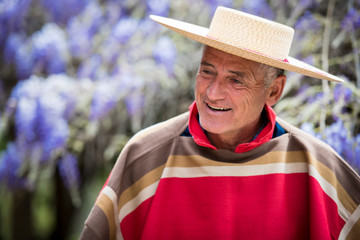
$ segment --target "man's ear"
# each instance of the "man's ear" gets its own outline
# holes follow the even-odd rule
[[[269,87],[267,93],[267,98],[266,103],[270,106],[272,106],[276,104],[280,98],[282,94],[283,90],[285,86],[286,80],[286,76],[284,75],[280,75],[275,79]]]

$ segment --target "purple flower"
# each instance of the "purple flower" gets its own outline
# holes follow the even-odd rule
[[[69,38],[68,40],[69,48],[73,56],[82,58],[86,58],[92,54],[92,44],[93,37],[99,30],[102,24],[103,20],[103,14],[101,8],[97,2],[90,2],[87,6],[83,12],[78,16],[71,19],[68,23],[67,27],[67,31]]]
[[[343,98],[345,103],[349,103],[352,97],[352,90],[346,87],[345,87],[341,84],[337,84],[334,89],[334,100],[337,102],[341,100]]]
[[[155,15],[166,16],[168,15],[169,7],[169,0],[146,0],[147,11],[149,15],[153,14]]]
[[[343,20],[341,24],[342,28],[343,29],[347,31],[352,31],[360,28],[360,11],[355,8],[351,8]]]
[[[4,52],[4,59],[6,63],[10,64],[15,62],[17,52],[25,42],[25,39],[23,35],[18,33],[11,33],[6,41]]]
[[[76,188],[74,189],[79,189],[80,185],[80,179],[81,181],[79,169],[76,156],[70,153],[66,153],[58,162],[58,167],[60,175],[66,188],[70,190],[71,189]]]
[[[42,3],[53,20],[54,21],[58,23],[66,24],[69,19],[74,16],[75,16],[81,12],[85,7],[88,3],[88,1],[78,0],[67,0],[57,1],[47,0],[43,0]]]
[[[303,96],[301,95],[306,94],[307,90],[311,87],[307,84],[303,84],[299,89],[297,93],[298,96]]]
[[[153,55],[158,65],[159,64],[164,65],[168,73],[171,74],[173,71],[177,55],[177,51],[174,43],[170,38],[166,36],[161,36],[155,45],[153,49]]]
[[[16,134],[19,139],[24,142],[31,142],[35,141],[36,137],[35,129],[37,118],[37,98],[40,94],[42,86],[41,79],[36,77],[33,77],[28,80],[21,81],[17,84],[12,93],[11,99],[15,99],[17,105],[15,115],[15,120]]]
[[[66,64],[68,57],[68,49],[67,45],[65,32],[55,24],[49,23],[44,25],[41,31],[35,33],[32,37],[33,50],[32,55],[33,61],[35,62],[34,71],[37,72],[42,72],[44,71],[50,74],[53,73],[60,73],[65,71]]]
[[[17,76],[19,80],[27,79],[32,73],[35,64],[33,60],[32,53],[31,45],[28,40],[28,42],[21,46],[17,51],[15,57],[16,70]]]
[[[323,99],[324,95],[324,94],[325,93],[322,92],[318,93],[314,96],[309,97],[308,101],[308,105],[309,104],[320,101]]]
[[[274,15],[273,11],[269,5],[266,0],[245,0],[241,9],[242,11],[262,17],[268,19],[273,20],[275,16]]]
[[[127,43],[137,30],[138,24],[139,26],[139,21],[136,19],[128,17],[124,17],[126,18],[122,18],[114,27],[112,31],[112,35],[120,44],[124,44]]]
[[[135,91],[132,91],[129,95],[125,97],[125,102],[128,114],[130,115],[128,116],[133,116],[138,115],[143,107],[144,107],[145,99],[144,93],[139,89]]]
[[[8,35],[12,32],[17,32],[24,28],[24,23],[25,25],[24,19],[28,13],[29,8],[32,0],[2,0],[0,3],[0,47],[2,47]]]
[[[338,119],[338,121],[333,123],[325,129],[325,140],[335,151],[341,155],[342,155],[344,147],[344,143],[346,142],[348,134],[348,130],[345,127],[341,119]]]
[[[105,8],[105,12],[104,16],[105,18],[104,20],[107,24],[112,25],[116,23],[119,20],[120,16],[126,15],[126,11],[127,11],[123,5],[126,5],[126,3],[124,4],[124,1],[108,1],[107,3],[106,1],[104,8]]]
[[[70,96],[75,94],[70,79],[58,74],[57,76],[52,76],[45,80],[40,78],[34,77],[23,81],[18,84],[12,93],[12,97],[17,103],[15,114],[16,141],[21,149],[25,152],[27,156],[34,156],[33,161],[38,160],[45,162],[50,159],[55,151],[64,149],[66,145],[69,134],[69,130],[67,120],[74,109],[74,98]],[[34,154],[35,151],[40,153]],[[64,82],[60,83],[62,79]]]
[[[1,153],[0,158],[0,182],[4,183],[10,190],[15,190],[19,188],[23,188],[28,186],[28,182],[24,176],[21,172],[21,167],[23,159],[22,152],[18,148],[18,146],[12,142],[7,144],[7,148]]]
[[[48,95],[44,90],[37,100],[37,122],[35,130],[37,134],[37,140],[43,143],[44,156],[43,156],[42,160],[45,161],[49,159],[52,152],[59,149],[61,150],[65,148],[66,144],[69,134],[69,130],[67,122],[64,118],[64,114],[66,107],[66,102],[57,95],[56,92],[54,93],[49,92]]]
[[[78,70],[77,76],[80,78],[89,78],[95,80],[96,78],[96,74],[99,68],[101,67],[102,61],[101,57],[98,55],[92,55],[89,59],[85,60],[81,65]]]
[[[231,7],[233,3],[233,1],[229,0],[205,0],[206,4],[210,6],[210,10],[209,14],[212,15],[213,15],[215,11],[218,6]],[[191,5],[191,2],[190,3]]]
[[[306,11],[302,17],[296,22],[294,28],[296,29],[295,36],[298,40],[299,41],[307,39],[307,35],[309,34],[313,34],[315,32],[319,32],[317,31],[321,30],[322,25],[321,24],[314,16],[310,11]]]
[[[119,91],[119,83],[116,81],[112,79],[113,80],[106,80],[98,81],[96,84],[95,90],[93,96],[92,102],[90,110],[90,115],[89,117],[91,121],[96,121],[101,119],[107,116],[111,110],[115,107],[121,96],[119,95],[121,95]]]
[[[316,0],[301,0],[296,4],[299,6],[303,9],[307,9],[317,6],[315,5],[319,5],[318,4]]]

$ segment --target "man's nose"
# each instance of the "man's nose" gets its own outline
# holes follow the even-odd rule
[[[216,100],[221,100],[225,98],[226,96],[225,92],[224,85],[221,80],[217,77],[211,82],[207,89],[207,97],[211,100],[215,101]]]

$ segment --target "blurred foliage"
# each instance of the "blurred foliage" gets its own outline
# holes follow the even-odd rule
[[[336,84],[306,77],[289,72],[287,85],[282,100],[274,107],[279,116],[328,143],[358,171],[360,166],[360,130],[359,126],[360,98],[360,66],[359,61],[360,17],[359,2],[352,0],[267,0],[202,0],[198,1],[152,0],[66,0],[62,1],[40,0],[5,0],[0,2],[0,226],[0,239],[76,239],[81,230],[83,222],[123,146],[133,134],[143,128],[186,111],[193,99],[193,81],[201,54],[201,45],[168,30],[147,18],[151,14],[166,16],[208,27],[217,5],[232,7],[286,24],[295,28],[295,35],[290,55],[342,77],[347,81],[343,84]]]

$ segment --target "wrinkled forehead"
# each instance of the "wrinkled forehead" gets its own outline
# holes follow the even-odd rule
[[[256,76],[261,79],[264,77],[265,73],[264,69],[261,67],[263,64],[243,58],[223,51],[217,49],[209,46],[204,45],[202,58],[201,63],[205,62],[214,65],[221,66],[227,69],[227,70],[252,72],[251,74]]]
[[[248,65],[249,67],[253,67],[256,69],[260,67],[261,65],[261,63],[260,63],[237,56],[209,46],[205,45],[203,47],[202,59],[207,58],[216,58],[217,60],[221,60],[234,63],[234,64],[238,63],[242,65]]]

